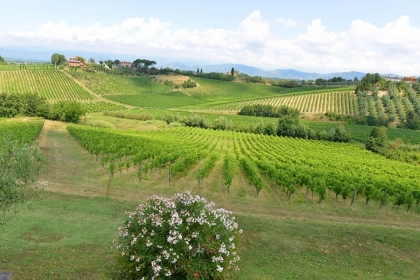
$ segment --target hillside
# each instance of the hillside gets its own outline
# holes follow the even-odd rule
[[[64,123],[47,121],[38,140],[47,158],[45,170],[42,174],[39,183],[46,191],[41,201],[34,203],[30,209],[23,207],[15,214],[9,213],[4,216],[8,230],[0,241],[0,248],[7,248],[2,268],[13,272],[16,278],[41,278],[60,279],[66,278],[103,279],[113,270],[115,252],[111,248],[113,239],[119,234],[117,229],[122,223],[125,211],[132,210],[139,203],[152,194],[167,196],[179,191],[188,190],[215,202],[218,207],[225,207],[233,212],[244,233],[241,243],[241,270],[234,279],[316,279],[326,279],[371,278],[414,279],[420,272],[413,263],[420,257],[417,249],[420,245],[419,232],[420,221],[415,207],[407,213],[405,206],[398,207],[388,203],[380,210],[378,201],[370,201],[367,205],[362,197],[357,199],[354,206],[329,192],[322,203],[318,205],[318,195],[307,194],[305,188],[299,188],[289,199],[285,190],[266,184],[258,197],[243,172],[238,169],[229,192],[227,192],[220,176],[213,175],[203,179],[198,188],[196,177],[199,167],[194,167],[180,177],[176,177],[169,186],[166,169],[150,169],[139,183],[135,172],[124,169],[111,182],[110,197],[105,197],[109,175],[108,168],[103,168],[95,156],[86,152],[74,138],[68,134]],[[227,151],[234,149],[228,132],[206,132],[188,134],[188,140],[204,142],[209,141],[201,133],[211,136],[209,144],[217,140],[216,150]],[[161,122],[146,124],[140,121],[123,120],[115,123],[122,134],[127,135],[127,127],[158,128],[167,135],[182,131],[186,128],[174,128]],[[310,143],[309,150],[317,149],[317,145],[328,145],[338,157],[341,153],[337,149],[344,151],[358,151],[358,147]],[[224,152],[214,168],[214,174],[220,173]],[[252,135],[238,134],[245,142],[240,146],[245,148]],[[301,146],[306,140],[278,139]],[[160,132],[146,132],[149,136],[159,137]],[[285,151],[292,153],[300,151],[286,146]],[[363,151],[363,158],[373,156]],[[387,163],[383,160],[379,160],[380,166]],[[334,159],[331,164],[341,164]],[[329,156],[320,154],[327,161]],[[272,153],[278,157],[283,153]],[[26,268],[19,269],[24,263]],[[380,167],[375,172],[382,172]],[[324,152],[330,149],[320,149]]]
[[[4,92],[10,94],[28,94],[26,93],[36,94],[44,98],[50,103],[56,103],[63,100],[75,101],[82,103],[82,107],[88,112],[100,112],[110,110],[123,110],[127,107],[120,104],[113,103],[90,91],[75,80],[70,77],[66,72],[56,70],[49,65],[42,64],[27,67],[29,68],[21,70],[19,65],[0,65],[0,92]]]
[[[85,125],[69,125],[59,122],[46,120],[38,141],[46,158],[45,169],[36,185],[44,190],[42,200],[34,202],[29,210],[24,204],[17,213],[5,213],[5,230],[1,232],[0,248],[6,248],[1,269],[13,271],[16,278],[83,279],[99,279],[110,278],[115,268],[116,251],[110,248],[124,219],[124,214],[153,194],[167,196],[186,190],[200,195],[233,212],[245,234],[241,237],[241,270],[233,279],[319,279],[376,278],[411,279],[420,274],[418,267],[412,265],[419,257],[420,172],[418,164],[408,164],[386,158],[368,151],[359,143],[340,143],[272,136],[249,133],[185,127],[175,120],[169,124],[164,121],[168,115],[190,118],[199,115],[211,122],[222,121],[244,127],[254,127],[260,124],[276,123],[277,119],[235,115],[236,111],[245,104],[286,105],[300,109],[306,114],[322,115],[325,110],[340,114],[359,114],[359,100],[349,89],[327,88],[304,88],[286,89],[267,85],[217,81],[193,77],[199,86],[189,89],[175,89],[144,76],[131,77],[79,72],[64,72],[45,69],[3,71],[9,91],[20,93],[27,88],[41,90],[51,103],[67,99],[93,105],[108,100],[142,107],[108,114],[88,114],[82,121]],[[350,132],[357,141],[366,142],[372,127],[347,125],[339,122],[313,122],[301,120],[306,125],[328,131],[340,125]],[[400,137],[407,143],[419,144],[418,131],[388,129],[390,140]],[[386,108],[382,99],[364,96],[368,110],[379,112],[380,105]],[[93,99],[85,100],[68,93],[77,87]],[[53,96],[54,88],[61,85],[68,90]],[[235,167],[226,172],[223,167],[228,160]],[[12,73],[19,76],[23,83],[12,79]],[[226,183],[227,175],[232,175],[232,182]]]

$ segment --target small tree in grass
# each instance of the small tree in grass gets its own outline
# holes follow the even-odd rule
[[[242,232],[229,211],[222,209],[213,209],[214,204],[208,202],[200,196],[193,196],[188,192],[176,194],[168,199],[162,198],[155,195],[149,198],[145,204],[140,204],[134,212],[129,212],[123,227],[119,228],[119,240],[115,247],[120,250],[118,276],[129,279],[222,279],[229,278],[232,271],[239,269],[236,263],[240,259],[237,253],[238,234]]]
[[[37,180],[37,176],[43,167],[43,158],[39,147],[34,143],[23,144],[13,139],[8,135],[4,135],[0,140],[0,211],[10,210],[15,205],[26,201],[32,198],[38,197],[40,190],[36,188],[31,188],[31,183]]]

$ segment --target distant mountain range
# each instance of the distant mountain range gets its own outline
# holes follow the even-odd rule
[[[289,79],[300,80],[314,80],[318,78],[329,79],[335,77],[341,77],[347,80],[352,80],[356,77],[360,80],[366,73],[354,71],[346,72],[340,72],[324,74],[309,72],[305,72],[292,69],[287,69],[265,70],[255,67],[241,64],[230,64],[206,65],[206,63],[195,61],[188,61],[184,59],[176,58],[146,56],[141,58],[157,61],[157,67],[169,67],[174,69],[194,71],[201,68],[205,73],[214,72],[230,72],[232,67],[240,73],[244,73],[253,76],[259,76],[267,78]],[[118,59],[122,61],[133,61],[140,56],[136,56],[123,54],[117,54],[97,53],[82,51],[74,51],[70,50],[64,51],[51,50],[43,48],[33,48],[29,49],[26,47],[10,47],[6,48],[0,48],[0,55],[7,60],[14,61],[40,62],[45,61],[50,61],[52,53],[57,52],[63,54],[68,58],[77,55],[84,57],[86,59],[93,58],[97,61],[111,59],[113,60]],[[389,76],[398,76],[394,74],[385,74]],[[173,62],[175,61],[182,61],[180,62]]]
[[[295,80],[314,80],[318,78],[329,79],[335,77],[341,77],[347,80],[351,79],[352,80],[356,77],[360,80],[367,73],[353,71],[347,72],[340,72],[325,74],[314,73],[304,72],[292,69],[287,69],[265,70],[256,67],[240,64],[230,64],[208,65],[202,66],[188,65],[181,63],[173,63],[162,66],[165,67],[169,67],[174,69],[194,71],[194,72],[198,69],[202,69],[204,73],[215,72],[230,72],[232,67],[240,73],[244,73],[253,76],[259,76],[267,78],[292,79]]]

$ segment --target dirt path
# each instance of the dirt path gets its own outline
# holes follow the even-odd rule
[[[106,176],[106,171],[98,164],[92,168],[92,156],[84,150],[74,138],[67,132],[66,128],[67,124],[60,122],[46,120],[42,131],[39,137],[39,144],[46,157],[46,162],[44,170],[41,175],[39,182],[44,189],[48,191],[59,192],[70,194],[87,195],[91,196],[102,195],[97,190],[103,190],[101,183],[102,177]]]

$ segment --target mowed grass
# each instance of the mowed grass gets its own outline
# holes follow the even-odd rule
[[[230,192],[223,191],[222,179],[217,176],[203,180],[201,187],[197,188],[194,178],[196,170],[168,185],[166,170],[158,170],[152,173],[140,183],[132,179],[135,175],[124,172],[111,182],[111,197],[105,197],[108,172],[67,133],[62,123],[47,121],[39,140],[48,161],[38,184],[46,189],[41,201],[33,203],[31,209],[24,206],[16,213],[1,214],[0,245],[1,258],[0,271],[13,271],[15,279],[111,279],[117,251],[112,250],[112,241],[118,237],[118,228],[124,220],[125,211],[130,210],[154,193],[164,196],[169,196],[176,192],[188,190],[215,202],[217,207],[224,207],[232,211],[244,232],[241,238],[241,271],[236,275],[236,279],[416,279],[420,273],[420,267],[416,265],[420,255],[420,216],[414,211],[407,213],[405,209],[388,206],[380,211],[375,202],[368,205],[358,200],[355,207],[350,207],[349,202],[336,201],[331,194],[326,202],[320,205],[303,191],[296,194],[289,201],[283,193],[258,197],[239,171]],[[122,125],[130,126],[131,122],[121,121]]]

